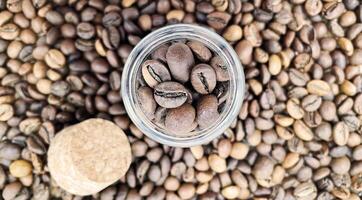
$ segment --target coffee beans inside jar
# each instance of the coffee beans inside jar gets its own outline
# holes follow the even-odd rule
[[[219,55],[204,44],[196,40],[188,40],[184,41],[178,40],[163,44],[157,47],[143,63],[141,66],[137,89],[137,97],[141,108],[147,118],[160,127],[164,128],[168,134],[180,136],[187,136],[190,132],[203,130],[214,125],[219,118],[224,109],[227,102],[230,76],[226,61]]]

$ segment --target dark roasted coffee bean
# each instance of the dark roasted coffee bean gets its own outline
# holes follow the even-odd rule
[[[108,26],[116,26],[116,27],[121,25],[122,21],[122,19],[121,15],[117,12],[110,12],[106,14],[105,14],[102,19],[102,21],[103,25],[107,27]]]
[[[110,68],[109,64],[106,59],[100,57],[96,58],[91,64],[91,68],[93,72],[98,73],[103,74],[108,72]]]
[[[81,22],[83,23],[78,24],[76,28],[76,32],[79,37],[86,40],[89,39],[91,39],[95,34],[95,30],[94,26],[89,23],[85,22]]]
[[[167,63],[173,78],[183,83],[189,80],[189,75],[192,67],[194,63],[194,58],[192,52],[188,46],[180,42],[172,44],[167,50],[166,57]]]
[[[120,43],[121,39],[120,35],[116,27],[112,26],[109,27],[103,30],[102,35],[102,39],[105,46],[110,49],[114,49],[118,47]]]
[[[157,103],[161,106],[167,108],[175,108],[180,106],[186,102],[187,98],[187,91],[185,87],[181,84],[176,82],[172,82],[168,81],[170,82],[164,82],[159,84],[155,86],[154,91],[154,98]]]
[[[170,81],[171,80],[171,76],[166,66],[164,65],[160,62],[156,60],[146,60],[142,65],[142,75],[145,81],[149,86],[153,88],[154,87],[158,84],[166,81]]]
[[[192,69],[190,77],[191,81],[191,83],[194,89],[201,94],[207,94],[211,93],[214,89],[216,85],[216,75],[214,70],[210,65],[204,64],[198,64]]]
[[[207,23],[213,28],[217,30],[219,30],[225,28],[228,24],[231,18],[231,15],[225,12],[221,12],[217,11],[215,12],[213,12],[207,15]]]

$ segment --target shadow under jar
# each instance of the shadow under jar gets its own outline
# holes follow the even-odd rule
[[[164,27],[149,34],[138,43],[129,56],[125,65],[122,76],[122,82],[121,93],[126,110],[130,118],[139,129],[150,138],[156,141],[169,146],[186,147],[194,146],[207,143],[221,134],[226,130],[237,116],[241,107],[245,90],[245,82],[244,73],[238,57],[231,46],[220,36],[214,32],[205,28],[194,25],[178,24]],[[169,47],[175,44],[187,45],[189,47],[193,44],[201,44],[210,50],[211,54],[211,58],[207,61],[203,60],[197,53],[198,45],[191,51],[194,58],[194,63],[187,58],[184,63],[191,65],[187,75],[192,76],[193,70],[195,74],[206,74],[210,67],[204,66],[205,64],[210,66],[219,62],[220,67],[226,68],[227,82],[219,78],[215,84],[215,88],[211,87],[210,91],[202,92],[203,88],[196,90],[195,86],[190,77],[185,77],[183,72],[178,73],[177,64],[170,69],[170,61],[160,59],[160,56],[155,55],[155,51],[164,48],[163,53],[170,51]],[[208,102],[212,104],[217,104],[216,113],[217,117],[204,115],[204,120],[207,123],[197,123],[198,119],[182,130],[177,127],[183,127],[177,119],[188,115],[188,110],[194,110],[195,114],[189,114],[189,116],[202,116],[204,111],[200,107]],[[141,70],[146,66],[156,66],[160,64],[164,65],[169,72],[170,76],[164,81],[157,80],[144,80],[145,73]],[[168,121],[168,127],[165,126],[164,118],[160,118],[160,115],[164,117],[168,114],[175,111],[175,109],[182,111],[173,118],[173,122]],[[172,105],[168,102],[162,102],[162,97],[169,98],[165,101],[182,96],[180,100],[173,99],[177,102]],[[145,106],[148,106],[148,110],[155,111],[155,113],[145,112]],[[184,88],[188,88],[188,93],[184,94]],[[176,128],[177,129],[170,129],[170,125]],[[198,80],[203,82],[203,76]],[[151,68],[148,73],[153,73]],[[173,52],[178,52],[178,48]],[[168,108],[176,106],[178,108]],[[153,102],[155,98],[157,101]]]

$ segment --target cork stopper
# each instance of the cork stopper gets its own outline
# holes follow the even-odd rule
[[[130,145],[126,135],[118,126],[109,121],[101,119],[90,119],[66,128],[59,132],[51,142],[48,153],[48,166],[52,177],[60,187],[70,193],[78,195],[90,195],[98,192],[115,182],[125,175],[131,163],[132,158]]]

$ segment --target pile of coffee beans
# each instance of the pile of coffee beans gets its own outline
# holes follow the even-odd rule
[[[154,50],[149,59],[143,62],[140,71],[142,75],[139,81],[139,87],[137,90],[138,100],[143,111],[148,118],[160,126],[165,128],[167,133],[175,134],[181,136],[185,136],[192,131],[205,129],[213,125],[222,112],[228,98],[229,72],[226,62],[219,56],[213,52],[201,42],[197,41],[187,41],[185,42],[175,41],[171,44],[164,44]]]
[[[336,199],[359,200],[362,189],[362,8],[360,0],[143,0],[0,0],[0,192],[3,199],[34,199],[38,200],[59,199],[71,200],[90,199],[110,200],[169,199],[258,199],[290,200],[305,199],[329,200]],[[243,65],[246,79],[246,94],[241,111],[223,135],[208,144],[185,149],[161,145],[146,137],[130,120],[125,111],[119,91],[124,62],[135,45],[148,33],[163,26],[176,23],[191,23],[206,27],[221,35],[233,46]],[[118,182],[92,197],[81,197],[72,195],[60,189],[49,174],[46,157],[48,146],[55,134],[67,126],[91,117],[98,117],[113,121],[127,133],[133,153],[133,162],[127,174]]]

